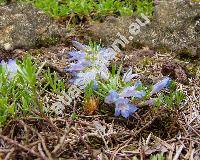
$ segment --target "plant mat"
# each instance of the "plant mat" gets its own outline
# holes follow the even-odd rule
[[[57,159],[61,158],[66,159],[113,159],[131,159],[134,157],[141,159],[149,159],[150,155],[162,153],[169,159],[200,159],[200,117],[199,113],[200,109],[200,82],[198,74],[188,78],[189,83],[187,85],[177,82],[178,86],[177,89],[181,90],[186,94],[186,98],[182,105],[176,108],[170,109],[162,107],[158,109],[146,106],[140,107],[139,111],[127,120],[119,117],[115,117],[109,110],[110,106],[105,106],[101,104],[98,111],[92,115],[87,115],[81,103],[75,103],[66,109],[64,117],[59,117],[52,114],[46,115],[33,111],[31,116],[17,119],[11,119],[2,129],[0,136],[0,154],[2,159]],[[163,63],[167,60],[174,59],[171,55],[165,54],[160,55],[156,53],[151,59],[150,63],[138,62],[135,66],[136,72],[143,74],[145,79],[152,80],[157,79],[162,76],[161,72]],[[49,50],[48,54],[42,54],[43,59],[41,61],[47,60],[54,69],[58,71],[63,69],[66,64],[65,60],[60,61],[59,54]],[[45,105],[52,99],[52,94],[47,94],[43,97]],[[106,112],[103,113],[100,111],[101,107],[107,107]],[[76,119],[71,116],[74,111],[77,115]],[[66,49],[61,49],[62,52]],[[51,55],[53,56],[47,59]]]

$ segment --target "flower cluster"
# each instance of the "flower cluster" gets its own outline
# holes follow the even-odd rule
[[[140,88],[142,85],[141,81],[136,81],[136,82],[133,86],[127,87],[122,90],[122,92],[118,93],[117,91],[113,90],[110,91],[108,96],[105,99],[105,103],[112,104],[110,103],[114,103],[115,105],[115,116],[117,116],[121,115],[126,118],[127,118],[138,109],[136,106],[130,103],[128,98],[143,98],[146,94],[147,93],[143,90],[138,91],[137,88]],[[162,80],[154,85],[150,95],[157,93],[166,87],[168,87],[170,83],[171,79],[168,77],[167,77]]]
[[[116,54],[113,50],[99,47],[93,48],[86,45],[81,44],[77,41],[73,41],[73,45],[80,51],[73,51],[69,53],[70,58],[69,60],[73,63],[70,63],[70,67],[65,70],[69,72],[75,77],[70,81],[75,85],[79,86],[80,89],[84,89],[91,81],[96,81],[96,79],[100,78],[105,80],[109,79],[109,71],[107,67],[109,66],[110,61],[114,59]]]
[[[18,68],[18,65],[16,64],[16,60],[9,59],[7,63],[6,62],[2,60],[0,64],[0,66],[2,66],[8,76],[9,80],[11,80],[17,72]]]
[[[138,78],[141,76],[138,74],[133,74],[132,68],[129,68],[127,72],[121,77],[120,69],[116,75],[111,74],[108,68],[110,61],[115,58],[116,54],[113,50],[108,49],[99,47],[95,49],[86,45],[80,44],[79,42],[73,41],[74,46],[79,50],[77,51],[73,51],[69,53],[71,64],[70,62],[70,67],[66,70],[70,72],[75,77],[70,81],[81,89],[85,89],[93,81],[93,89],[95,89],[97,93],[105,89],[107,91],[100,94],[105,98],[104,102],[108,104],[115,104],[115,116],[119,116],[121,115],[126,118],[127,118],[131,115],[138,109],[136,105],[132,104],[131,100],[133,100],[133,98],[140,99],[146,96],[147,94],[140,80],[137,80],[133,85],[132,83],[133,78]],[[150,97],[162,90],[164,88],[169,86],[171,80],[169,77],[165,77],[164,79],[154,85],[150,93]],[[109,94],[106,97],[105,94]],[[97,86],[100,85],[100,87]]]
[[[110,91],[108,96],[105,99],[105,103],[112,104],[110,103],[115,103],[115,116],[119,116],[120,114],[124,117],[127,118],[133,113],[137,110],[137,108],[136,106],[129,103],[129,99],[127,98],[133,97],[140,98],[144,97],[146,93],[143,90],[139,91],[136,89],[143,84],[139,81],[137,81],[133,86],[127,87],[122,90],[122,92],[118,93],[118,92],[114,90]]]

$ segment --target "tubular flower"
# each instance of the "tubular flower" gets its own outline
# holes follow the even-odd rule
[[[110,104],[114,103],[119,97],[119,95],[116,91],[112,90],[113,91],[110,91],[108,96],[106,97],[104,101],[106,102],[104,103]]]
[[[96,74],[96,71],[92,70],[87,72],[82,72],[78,73],[76,77],[73,82],[73,83],[79,87],[80,89],[84,89],[90,82],[95,80],[97,72]]]
[[[115,105],[115,116],[117,116],[121,115],[125,118],[127,118],[138,109],[137,108],[135,105],[129,103],[129,99],[126,98],[130,97],[134,97],[141,98],[145,96],[146,95],[145,91],[141,90],[142,91],[137,91],[137,88],[142,85],[141,81],[138,81],[131,87],[124,88],[120,94],[117,91],[113,90],[110,91],[108,96],[106,97],[105,98],[104,102],[110,104],[114,103]]]
[[[132,74],[132,67],[129,68],[129,69],[124,75],[122,79],[123,82],[129,82],[134,78],[139,77],[139,74]]]
[[[69,51],[69,56],[70,58],[69,59],[70,61],[75,60],[84,59],[86,55],[85,52],[81,51],[71,51],[70,53]]]
[[[104,48],[99,48],[98,50],[94,51],[88,46],[82,44],[76,41],[73,41],[74,46],[81,51],[75,51],[69,52],[69,60],[72,61],[73,60],[77,61],[77,64],[81,64],[83,66],[82,70],[84,70],[86,68],[90,67],[99,69],[100,68],[104,68],[108,66],[109,65],[109,61],[114,59],[116,54],[113,50]],[[68,71],[73,70],[73,68],[69,68]],[[84,64],[86,65],[83,65]]]
[[[7,74],[8,74],[9,81],[10,80],[11,80],[17,72],[18,70],[18,65],[16,64],[16,60],[9,59],[9,61],[7,63],[3,61],[1,61],[0,65],[5,69],[6,73]]]
[[[117,99],[116,103],[115,101],[115,107],[116,105],[115,110],[115,116],[119,116],[120,114],[125,118],[127,118],[132,114],[138,109],[137,107],[131,104],[130,104],[128,99],[124,98],[120,97],[122,98]]]
[[[141,98],[145,96],[146,95],[145,91],[141,90],[142,91],[137,91],[136,89],[141,86],[142,86],[142,85],[141,81],[137,81],[132,87],[128,87],[124,89],[123,90],[120,94],[120,96],[125,97],[132,97]]]
[[[89,46],[82,44],[76,41],[72,41],[72,44],[78,49],[84,51],[90,51],[91,49]]]
[[[105,80],[109,79],[110,75],[108,68],[109,62],[115,58],[115,54],[116,54],[112,49],[100,48],[96,50],[94,50],[90,47],[86,45],[84,45],[76,41],[73,41],[73,45],[80,51],[73,51],[69,53],[69,60],[74,62],[70,63],[70,67],[65,70],[76,76],[73,80],[75,85],[82,86],[81,88],[84,89],[91,80],[94,80],[98,78]],[[87,77],[90,76],[92,77]]]
[[[167,77],[165,77],[165,78],[154,85],[152,90],[150,94],[151,95],[155,94],[156,93],[157,93],[163,89],[167,87],[169,87],[171,80],[171,78]]]

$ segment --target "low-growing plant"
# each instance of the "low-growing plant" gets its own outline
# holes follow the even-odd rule
[[[150,160],[165,160],[165,158],[163,154],[155,154],[157,155],[152,155],[150,158]]]
[[[123,16],[128,15],[132,15],[135,10],[136,12],[137,13],[145,13],[149,15],[152,15],[153,9],[153,5],[152,0],[144,0],[146,1],[140,0],[134,1],[134,2],[130,0],[122,0],[124,1],[118,0],[67,0],[61,0],[63,1],[57,0],[18,0],[18,1],[31,3],[32,4],[38,8],[43,10],[43,11],[56,18],[66,16],[73,14],[77,14],[82,17],[83,16],[87,16],[91,15],[93,17],[99,17],[111,15],[119,15]],[[1,3],[2,0],[0,2]]]
[[[133,69],[131,67],[122,75],[121,71],[122,71],[123,64],[119,67],[118,71],[114,62],[116,54],[113,49],[102,48],[98,45],[91,45],[89,46],[78,43],[80,42],[73,41],[74,46],[80,51],[73,51],[69,53],[70,66],[65,70],[75,75],[71,82],[76,85],[81,89],[84,90],[86,102],[90,102],[89,99],[95,100],[94,98],[96,95],[100,99],[106,103],[111,105],[114,104],[115,106],[115,115],[117,116],[121,115],[126,118],[127,118],[139,109],[137,106],[139,101],[142,105],[157,106],[162,106],[171,107],[178,106],[183,100],[185,98],[183,93],[180,91],[176,91],[176,87],[174,82],[169,77],[165,77],[161,80],[155,84],[151,86],[144,86],[139,79],[140,75],[136,73],[133,73]],[[161,91],[166,88],[168,88],[168,93],[162,92]],[[111,63],[113,68],[110,70],[108,69]]]
[[[21,115],[27,113],[30,107],[31,106],[36,107],[34,108],[38,107],[38,102],[36,90],[36,67],[32,62],[30,58],[31,57],[26,57],[22,63],[11,60],[10,59],[8,63],[6,63],[2,61],[0,67],[0,93],[1,113],[0,111],[1,117],[0,124],[1,124],[6,120],[9,115],[17,115],[20,111]]]
[[[24,116],[30,113],[35,110],[43,112],[43,104],[41,104],[40,93],[38,93],[42,90],[40,82],[38,78],[39,74],[41,74],[44,63],[39,67],[33,62],[30,56],[26,56],[23,61],[9,60],[7,63],[3,61],[0,64],[0,125],[4,124],[8,117],[17,116]],[[59,80],[55,73],[52,75],[48,72],[42,75],[46,77],[47,81],[46,83],[52,87],[52,91],[57,93],[62,90],[64,90],[64,86],[63,82]]]
[[[136,6],[136,12],[140,14],[142,13],[148,15],[152,15],[154,11],[153,1],[149,0],[145,0],[141,1],[142,0],[137,0],[135,4]]]
[[[152,155],[150,156],[150,160],[165,160],[165,158],[163,154],[161,152],[160,154]],[[138,158],[136,156],[131,159],[133,160],[138,160]]]
[[[51,74],[50,69],[48,69],[47,72],[44,73],[44,76],[47,83],[44,88],[44,89],[48,86],[52,87],[51,88],[50,90],[54,93],[58,94],[59,93],[60,93],[65,90],[65,86],[64,81],[59,79],[57,73],[55,71],[52,73]]]
[[[176,90],[176,83],[168,77],[165,77],[154,85],[144,86],[140,80],[140,74],[134,73],[131,67],[124,73],[122,73],[123,63],[118,68],[115,62],[116,53],[111,49],[103,48],[99,45],[92,43],[88,46],[75,41],[73,41],[74,46],[79,50],[69,52],[69,61],[71,61],[70,65],[66,70],[75,76],[69,81],[84,91],[84,106],[87,106],[86,111],[91,114],[98,109],[99,101],[115,107],[115,115],[118,116],[122,115],[123,117],[127,118],[138,110],[138,104],[158,107],[163,106],[172,109],[180,105],[180,104],[185,98],[184,92]],[[41,72],[45,62],[39,67],[33,62],[28,55],[22,62],[11,60],[6,63],[2,61],[0,67],[0,125],[10,116],[20,116],[25,115],[32,110],[36,109],[43,113],[43,104],[41,104],[40,93],[45,91],[48,86],[51,92],[59,95],[65,91],[64,81],[60,79],[55,72],[51,73],[49,69],[45,72]],[[46,83],[42,85],[38,77],[40,75]],[[163,89],[167,89],[166,92],[162,92]]]
[[[186,97],[184,93],[182,92],[184,91],[178,90],[177,92],[176,87],[176,83],[173,81],[172,80],[169,86],[170,93],[164,94],[165,93],[161,93],[158,97],[153,100],[153,106],[157,107],[164,106],[165,106],[170,109],[174,109],[174,108],[179,106],[183,101]]]

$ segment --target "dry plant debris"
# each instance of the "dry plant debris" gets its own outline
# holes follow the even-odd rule
[[[177,160],[180,159],[200,159],[200,96],[199,76],[189,78],[189,85],[184,85],[178,82],[178,90],[182,90],[186,95],[186,99],[179,108],[171,110],[163,108],[156,110],[152,108],[144,108],[135,114],[131,119],[125,120],[119,117],[113,117],[107,113],[103,115],[98,113],[94,115],[88,115],[84,114],[84,110],[79,108],[78,104],[74,104],[73,110],[69,109],[64,117],[58,117],[46,116],[34,112],[34,116],[30,116],[20,120],[10,120],[1,132],[0,138],[1,144],[0,149],[1,157],[5,159],[57,159],[59,158],[68,159],[130,159],[136,157],[143,159],[149,158],[150,154],[163,153],[169,159]],[[135,69],[141,72],[149,78],[153,80],[161,76],[162,65],[165,60],[174,59],[169,54],[161,55],[157,53],[151,58],[153,61],[146,64],[138,63],[135,65]],[[77,119],[72,119],[71,114],[75,110],[77,114]],[[51,95],[47,94],[46,98],[52,99]],[[56,64],[50,64],[55,67]]]

